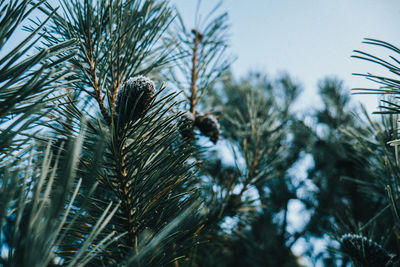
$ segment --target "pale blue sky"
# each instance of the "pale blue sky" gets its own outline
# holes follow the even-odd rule
[[[306,92],[301,100],[304,104],[313,105],[316,101],[316,87],[317,81],[327,75],[335,75],[344,80],[346,85],[350,88],[359,87],[372,87],[376,85],[363,78],[352,76],[352,72],[364,72],[382,73],[383,69],[374,64],[350,58],[354,49],[366,51],[386,57],[389,51],[383,49],[377,49],[362,43],[363,38],[368,37],[387,41],[400,47],[400,0],[394,0],[249,0],[245,1],[235,0],[224,0],[221,11],[226,10],[229,14],[231,29],[231,50],[238,58],[232,67],[235,74],[242,75],[251,70],[261,70],[273,76],[282,71],[286,71],[300,81],[305,86]],[[192,26],[197,0],[171,0],[183,14],[184,19]],[[368,108],[371,112],[377,106],[376,95],[368,98],[357,98],[368,104]],[[212,8],[218,1],[214,0],[202,0],[201,10],[204,14]]]

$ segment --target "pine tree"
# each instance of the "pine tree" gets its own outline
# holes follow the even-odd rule
[[[395,78],[399,73],[398,61],[395,56],[390,56],[389,61],[361,51],[356,50],[353,57],[379,64],[391,72],[395,77],[387,77],[381,75],[367,74],[356,74],[365,77],[379,84],[379,88],[375,89],[355,88],[356,93],[374,93],[382,95],[380,109],[376,114],[381,114],[380,121],[375,121],[367,115],[364,109],[364,119],[367,131],[361,132],[350,128],[347,135],[356,140],[355,149],[367,158],[364,167],[368,173],[374,177],[373,181],[366,183],[364,179],[357,180],[368,194],[368,201],[375,201],[379,200],[382,204],[380,210],[375,210],[368,222],[358,227],[353,227],[350,232],[341,239],[342,250],[352,261],[356,266],[391,266],[397,264],[399,247],[398,238],[398,207],[397,203],[399,191],[398,185],[399,177],[397,146],[398,142],[398,117],[397,92],[399,80]],[[365,43],[388,49],[398,55],[399,49],[390,43],[373,39],[365,39]],[[360,235],[352,235],[353,232]],[[354,245],[352,249],[350,244]]]
[[[62,12],[43,2],[31,7],[32,1],[14,1],[2,7],[2,43],[12,34],[7,29],[14,29],[33,10],[38,9],[49,17],[43,22],[37,22],[28,28],[32,33],[30,39],[42,30],[42,41],[47,48],[23,61],[17,61],[34,43],[23,47],[24,43],[3,58],[2,111],[2,125],[12,124],[2,132],[2,146],[8,153],[11,163],[2,165],[2,210],[2,232],[7,240],[2,249],[8,249],[10,255],[4,258],[4,264],[12,266],[40,266],[57,263],[73,265],[115,264],[136,265],[162,265],[180,257],[185,249],[192,246],[190,233],[197,229],[194,222],[183,228],[189,217],[195,220],[198,205],[195,201],[196,189],[190,184],[194,177],[190,170],[193,165],[187,160],[192,152],[191,147],[180,145],[175,122],[180,114],[172,110],[176,104],[175,93],[167,93],[164,86],[155,85],[148,79],[139,77],[172,60],[159,38],[171,21],[173,15],[164,1],[103,1],[96,3],[90,1],[62,2]],[[21,154],[13,156],[18,148],[24,148],[24,129],[44,144],[50,141],[45,153],[40,146],[31,150],[34,154],[21,159]],[[31,131],[33,123],[42,130],[40,135]],[[23,114],[13,123],[11,115]],[[22,127],[12,132],[22,122],[26,122]],[[142,86],[140,79],[146,79],[147,84]],[[38,220],[44,220],[47,224],[37,224]],[[41,64],[39,71],[30,71]],[[17,233],[21,229],[26,237]],[[56,141],[51,144],[51,134]],[[70,189],[74,191],[69,201]],[[39,105],[44,112],[37,112]],[[15,163],[15,170],[9,169]],[[76,54],[70,53],[71,48]]]
[[[59,265],[82,266],[301,266],[292,249],[298,240],[330,236],[332,243],[342,254],[325,251],[322,256],[325,266],[346,265],[350,259],[354,265],[392,265],[398,259],[392,254],[398,252],[398,189],[397,120],[398,106],[394,98],[385,99],[381,112],[390,114],[377,123],[367,116],[353,116],[357,111],[349,107],[349,98],[339,80],[327,79],[319,84],[324,107],[310,115],[316,123],[308,125],[293,106],[302,88],[287,74],[274,79],[252,72],[244,79],[236,79],[228,70],[234,58],[227,53],[229,25],[226,13],[218,13],[219,4],[202,20],[199,12],[194,27],[188,27],[166,0],[62,0],[53,7],[54,1],[12,0],[0,4],[0,264],[6,266],[52,266]],[[311,217],[301,229],[292,230],[289,224],[289,207],[293,202],[302,204]],[[365,76],[384,84],[375,92],[397,94],[398,80],[369,74]],[[315,164],[308,169],[308,177],[300,181],[293,173],[306,155],[312,155]],[[397,60],[391,63],[357,51],[356,56],[383,65],[398,76]],[[10,49],[10,40],[23,25],[29,36]],[[398,53],[398,48],[384,42],[368,39],[368,43],[382,46]],[[316,264],[321,255],[314,256],[310,242],[309,255]],[[317,189],[309,192],[305,184],[312,184]],[[40,20],[32,17],[40,12]]]
[[[38,32],[46,26],[51,15],[30,34],[15,46],[10,45],[10,41],[15,33],[22,25],[30,14],[38,9],[44,2],[36,3],[29,0],[0,3],[0,47],[1,55],[0,64],[1,68],[0,95],[0,137],[0,176],[1,180],[0,187],[1,206],[0,210],[1,254],[1,266],[44,266],[53,264],[58,261],[55,251],[64,238],[65,219],[69,214],[80,187],[81,180],[76,180],[75,169],[79,157],[82,139],[82,133],[74,140],[63,173],[59,178],[63,183],[57,186],[55,184],[57,165],[50,167],[52,160],[57,157],[51,154],[50,142],[40,162],[35,162],[37,153],[31,136],[38,133],[40,127],[37,122],[42,120],[54,107],[53,102],[59,98],[55,91],[69,75],[68,71],[62,69],[63,64],[73,56],[74,40],[66,41],[50,47],[42,48],[37,51],[32,48],[39,42]],[[83,243],[76,248],[77,253],[73,260],[80,263],[86,262],[96,254],[96,249],[88,249],[91,240],[97,236],[99,231],[95,229],[84,238]],[[97,220],[99,226],[109,219],[110,216],[106,210]],[[33,54],[27,57],[28,52]]]
[[[196,220],[199,204],[195,201],[198,195],[193,184],[195,178],[191,170],[193,164],[188,161],[194,149],[179,141],[176,123],[181,113],[175,111],[177,103],[176,93],[167,92],[165,86],[141,75],[148,75],[173,60],[171,48],[162,43],[161,37],[172,20],[172,12],[165,1],[102,1],[95,3],[91,1],[62,1],[63,12],[56,12],[44,37],[49,44],[76,39],[78,43],[77,56],[71,59],[69,66],[77,70],[71,82],[73,88],[72,97],[65,99],[65,108],[57,109],[53,116],[67,118],[50,124],[58,137],[69,138],[75,135],[83,118],[87,118],[87,136],[83,145],[83,159],[80,163],[79,174],[82,179],[82,196],[90,192],[93,184],[99,183],[84,210],[78,206],[74,212],[79,215],[77,220],[88,227],[76,227],[69,232],[68,241],[62,244],[59,254],[63,256],[66,263],[75,264],[74,244],[82,242],[94,225],[99,214],[108,207],[110,201],[118,204],[115,214],[104,227],[101,238],[116,233],[121,236],[112,245],[89,264],[124,265],[162,265],[173,262],[177,263],[185,251],[193,245],[191,240],[197,228]],[[104,152],[99,156],[94,153],[93,148],[99,139],[104,141]],[[48,14],[56,11],[49,5],[41,9]],[[83,197],[79,204],[85,202]]]
[[[199,0],[196,13],[194,29],[190,29],[186,26],[180,13],[177,13],[177,23],[173,24],[174,28],[166,39],[166,42],[174,47],[174,51],[176,55],[187,55],[178,60],[175,64],[162,73],[164,77],[184,94],[185,101],[184,108],[187,112],[185,122],[186,126],[183,130],[183,136],[194,137],[192,133],[195,129],[215,143],[218,141],[220,134],[219,123],[215,116],[218,111],[213,109],[209,110],[205,110],[205,100],[219,81],[223,80],[231,63],[236,59],[231,55],[227,55],[226,51],[228,47],[228,37],[227,32],[229,28],[228,19],[228,15],[225,11],[221,14],[217,13],[221,3],[217,4],[203,19],[199,10],[200,1]]]
[[[290,107],[299,91],[299,87],[288,77],[284,77],[275,83],[256,75],[252,75],[247,79],[237,82],[231,78],[224,81],[221,91],[216,90],[210,105],[221,109],[220,122],[224,141],[228,142],[234,152],[235,161],[233,165],[227,164],[221,154],[207,154],[207,158],[202,158],[201,171],[204,177],[203,187],[209,188],[205,195],[209,198],[208,203],[210,214],[203,230],[206,236],[211,239],[211,243],[206,246],[199,248],[200,266],[298,266],[297,259],[287,246],[290,236],[286,229],[287,223],[286,219],[278,221],[272,219],[276,214],[285,209],[285,205],[291,198],[296,198],[295,189],[287,175],[287,171],[299,158],[298,150],[301,144],[294,146],[292,142],[298,142],[291,139],[292,127],[298,123],[295,118],[289,116]]]
[[[305,229],[308,235],[318,237],[324,237],[331,246],[337,246],[332,236],[343,235],[346,231],[358,233],[361,225],[367,224],[374,215],[380,212],[386,205],[384,199],[377,194],[370,198],[367,184],[375,184],[378,177],[369,169],[374,165],[368,165],[371,155],[360,149],[354,136],[349,136],[348,131],[356,133],[366,139],[371,137],[371,133],[368,127],[368,122],[360,116],[355,115],[361,112],[350,102],[350,95],[343,85],[343,82],[334,77],[320,81],[320,93],[324,106],[315,113],[316,122],[308,148],[308,152],[312,155],[314,163],[308,170],[308,177],[317,188],[303,201],[313,213]],[[328,261],[332,261],[336,256],[327,250],[323,256]],[[374,229],[377,235],[381,234],[385,223],[375,225]],[[382,216],[389,215],[385,212]]]

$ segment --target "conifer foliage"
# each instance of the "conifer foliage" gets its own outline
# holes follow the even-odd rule
[[[62,40],[76,39],[78,44],[77,55],[71,62],[71,66],[76,68],[76,74],[71,82],[75,90],[73,98],[67,100],[66,109],[61,111],[73,119],[68,125],[57,120],[52,127],[58,136],[70,137],[76,130],[82,118],[88,117],[88,132],[84,146],[85,158],[81,163],[81,174],[83,179],[83,190],[88,193],[93,183],[99,184],[87,208],[83,211],[76,210],[83,215],[78,219],[84,223],[93,220],[106,208],[109,202],[120,203],[115,214],[102,231],[105,236],[115,233],[122,235],[115,244],[103,253],[99,261],[107,265],[126,264],[164,265],[180,255],[185,248],[184,243],[190,241],[189,231],[194,229],[196,225],[181,229],[169,238],[174,228],[168,230],[168,225],[184,220],[185,210],[190,209],[192,218],[196,218],[195,189],[191,185],[193,178],[191,170],[192,165],[187,160],[192,151],[191,147],[183,146],[176,141],[178,136],[175,122],[180,114],[173,111],[176,104],[175,93],[167,93],[163,84],[157,88],[152,79],[140,75],[147,74],[168,63],[171,59],[168,47],[160,46],[160,37],[173,17],[170,9],[164,1],[78,1],[73,3],[65,0],[62,4],[64,11],[55,15],[44,38],[50,43],[56,43]],[[85,237],[91,227],[71,230],[70,243],[64,243],[60,253],[64,253],[67,262],[74,257],[72,240],[78,236]],[[93,147],[99,138],[104,142],[104,156],[98,161],[94,161]],[[53,12],[53,8],[49,4],[43,10],[47,13]],[[92,175],[94,167],[99,167],[98,171]],[[97,109],[99,117],[93,116]],[[183,242],[176,242],[184,237]],[[60,113],[54,116],[64,116]]]
[[[52,154],[49,143],[43,154],[39,158],[31,136],[37,133],[38,127],[37,122],[43,119],[47,113],[54,108],[53,104],[60,96],[55,93],[58,87],[63,85],[69,75],[68,71],[62,69],[63,64],[73,56],[74,41],[70,40],[36,51],[30,56],[26,55],[39,40],[38,33],[46,25],[52,14],[29,35],[15,46],[10,45],[14,33],[20,29],[23,21],[44,2],[25,1],[1,2],[0,7],[1,70],[0,95],[1,111],[0,115],[1,131],[0,195],[1,199],[0,217],[1,241],[1,266],[44,266],[56,263],[60,260],[55,253],[57,248],[65,239],[66,218],[69,216],[82,181],[75,178],[76,166],[79,161],[83,131],[77,137],[71,140],[72,144],[61,175],[56,177],[57,163],[51,166],[57,156]],[[96,248],[88,250],[91,240],[98,235],[98,228],[110,218],[110,207],[97,220],[96,228],[90,231],[81,244],[77,244],[75,262],[81,264],[89,261],[96,253]],[[102,243],[107,247],[107,239]],[[10,52],[4,52],[6,47]],[[56,186],[56,180],[61,181]]]
[[[10,252],[4,259],[6,266],[41,266],[50,264],[87,265],[101,264],[110,265],[163,265],[171,262],[191,245],[189,232],[196,230],[196,223],[176,231],[189,217],[195,218],[199,205],[195,203],[196,189],[189,184],[193,178],[192,165],[187,160],[192,148],[179,145],[175,121],[180,114],[172,111],[176,104],[175,93],[167,93],[164,86],[156,86],[151,79],[141,76],[171,61],[168,48],[161,47],[159,38],[172,19],[171,9],[163,1],[63,1],[57,10],[44,0],[37,5],[31,1],[13,1],[3,6],[2,41],[11,35],[7,30],[10,17],[15,18],[15,27],[33,10],[43,12],[49,18],[42,22],[35,21],[28,28],[32,33],[29,39],[40,33],[42,43],[49,48],[41,50],[38,55],[18,63],[21,45],[4,58],[4,80],[1,101],[11,105],[2,112],[2,123],[11,122],[10,115],[27,114],[1,133],[5,135],[21,121],[26,121],[25,128],[18,129],[17,134],[23,137],[23,131],[34,122],[41,134],[30,133],[42,144],[50,142],[43,157],[42,145],[32,150],[33,156],[14,158],[13,142],[22,147],[19,136],[10,136],[2,146],[20,166],[26,166],[22,171],[10,173],[9,165],[2,165],[2,197],[6,206],[2,207],[2,230],[6,242],[2,249]],[[34,107],[47,101],[50,106],[42,112],[33,113]],[[28,73],[29,69],[43,63],[39,71]],[[47,221],[52,228],[38,223],[41,219]],[[20,82],[14,70],[19,67],[21,74]],[[25,98],[35,105],[24,105]],[[34,253],[41,255],[35,258],[38,263],[32,260]],[[24,229],[20,237],[17,226]],[[15,108],[9,99],[16,99]],[[13,197],[17,203],[11,206]],[[70,189],[74,192],[69,200]],[[49,229],[49,236],[43,236]],[[11,192],[9,186],[16,187]],[[56,140],[51,144],[50,137]],[[28,238],[36,238],[31,242]]]
[[[356,266],[392,266],[398,263],[399,239],[399,169],[397,116],[400,107],[396,102],[400,82],[395,79],[368,74],[364,75],[384,86],[373,92],[395,95],[383,100],[381,122],[373,121],[364,110],[364,116],[353,116],[358,110],[349,108],[349,98],[338,79],[325,79],[319,85],[324,107],[309,114],[294,111],[293,107],[302,90],[300,84],[285,74],[276,79],[254,72],[241,79],[235,79],[228,69],[235,58],[227,54],[229,26],[226,13],[219,13],[220,3],[205,17],[196,12],[194,27],[189,27],[168,1],[158,0],[38,0],[10,0],[0,2],[0,266],[302,266],[299,261],[307,257],[313,263],[323,262],[327,266],[347,265],[350,261]],[[355,57],[378,63],[396,75],[400,73],[397,58],[390,62],[356,50]],[[313,237],[327,239],[333,249],[314,255]],[[293,224],[292,210],[295,205],[302,207],[304,222],[300,227]],[[400,50],[389,43],[366,38],[367,43],[386,48],[397,54]],[[308,157],[314,162],[305,168],[306,177],[299,177],[299,166]],[[300,242],[307,243],[304,255],[295,255],[292,250]],[[26,37],[18,38],[23,29]]]

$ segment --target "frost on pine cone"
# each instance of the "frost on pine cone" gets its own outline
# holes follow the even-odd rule
[[[215,143],[218,141],[220,133],[220,126],[218,122],[215,117],[205,114],[207,115],[196,115],[195,124],[205,136],[209,137],[212,142]]]
[[[178,123],[178,127],[181,134],[184,138],[193,138],[194,136],[194,127],[195,119],[193,114],[189,112],[181,116],[181,117]]]
[[[146,77],[142,76],[137,76],[126,81],[122,88],[119,92],[116,104],[115,110],[117,114],[120,125],[123,125],[128,122],[136,120],[141,117],[144,116],[150,107],[151,102],[155,92],[155,87],[154,82],[150,79]]]
[[[346,234],[341,237],[341,247],[342,251],[346,253],[351,257],[358,260],[358,261],[366,266],[371,266],[382,267],[386,266],[391,259],[389,254],[382,246],[375,242],[365,237],[358,235],[350,234]]]

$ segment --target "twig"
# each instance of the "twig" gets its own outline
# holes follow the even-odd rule
[[[100,110],[104,118],[108,125],[112,124],[111,123],[111,118],[105,106],[104,101],[101,95],[101,90],[96,72],[95,73],[93,58],[90,58],[89,67],[90,65],[90,75],[92,76],[94,89],[95,91],[95,98],[98,103]]]
[[[256,169],[258,167],[259,161],[259,152],[260,154],[259,147],[260,141],[260,136],[261,135],[257,134],[256,144],[254,156],[251,166],[250,166],[246,180],[245,179],[243,187],[239,195],[240,196],[242,196],[245,191],[246,191],[248,186],[253,178],[254,178]],[[247,146],[247,139],[244,139],[243,144],[244,142],[244,146]]]
[[[101,95],[102,91],[100,87],[98,78],[96,72],[93,55],[93,50],[90,44],[91,43],[89,38],[85,38],[85,43],[86,49],[88,53],[87,57],[89,65],[89,69],[86,69],[89,73],[92,79],[92,85],[95,92],[95,98],[98,104],[103,117],[108,125],[112,124],[111,123],[111,118],[105,106],[104,100],[103,99]]]
[[[201,40],[201,36],[199,32],[196,30],[191,31],[195,34],[192,61],[191,83],[191,87],[190,106],[190,111],[195,117],[195,107],[197,103],[197,98],[196,93],[197,95],[196,82],[198,77],[197,68],[197,54],[199,41]]]

